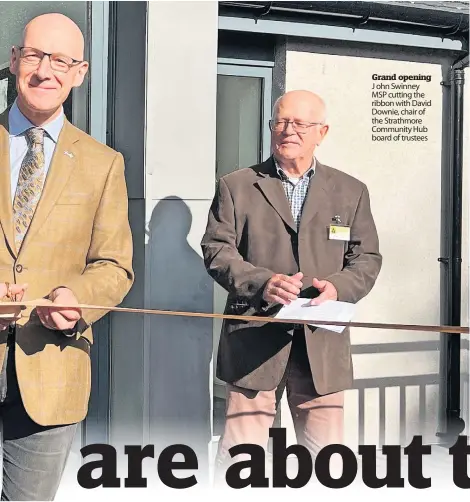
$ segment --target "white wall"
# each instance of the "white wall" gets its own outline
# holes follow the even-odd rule
[[[288,51],[286,63],[286,89],[305,88],[319,92],[327,101],[331,130],[318,155],[320,160],[362,179],[370,189],[372,207],[380,235],[384,266],[373,292],[360,304],[357,319],[384,322],[439,324],[440,189],[441,165],[441,78],[439,66],[377,59],[326,55]],[[183,2],[149,2],[149,18],[146,169],[146,223],[148,232],[146,254],[146,307],[176,310],[212,311],[213,285],[203,266],[199,243],[203,234],[215,184],[216,87],[217,63],[217,5],[213,2]],[[437,423],[438,395],[439,334],[355,329],[353,335],[356,386],[364,389],[348,391],[346,403],[346,442],[355,449],[362,427],[364,442],[377,444],[384,429],[383,441],[408,443],[412,435],[425,434],[425,440],[434,442]],[[172,443],[175,437],[190,444],[197,430],[209,439],[212,410],[212,321],[146,316],[145,321],[146,342],[144,399],[148,404],[147,441],[154,443]],[[432,83],[421,82],[433,104],[426,112],[429,142],[409,145],[373,143],[370,139],[371,74],[389,71],[432,74]],[[468,253],[464,253],[463,281],[468,286]],[[283,408],[283,424],[291,427],[289,415]],[[463,296],[463,312],[468,312],[468,295]],[[464,232],[464,250],[468,248],[468,232]],[[464,220],[467,230],[469,217],[466,210]],[[192,37],[176,36],[191,31]]]
[[[440,265],[437,261],[440,253],[442,94],[440,65],[372,58],[367,58],[288,51],[286,62],[286,90],[306,89],[319,93],[327,102],[330,132],[318,151],[318,160],[359,178],[366,183],[370,191],[372,209],[378,229],[383,260],[383,267],[374,289],[359,305],[356,320],[375,322],[415,324],[439,324]],[[347,444],[355,449],[360,440],[359,429],[364,428],[363,442],[371,444],[382,442],[408,444],[413,435],[422,434],[425,441],[436,442],[439,358],[439,334],[383,330],[353,329],[352,334],[356,387],[363,388],[363,392],[356,389],[347,392],[345,430]],[[432,82],[416,81],[432,102],[425,114],[429,140],[421,143],[375,142],[371,140],[371,91],[373,74],[424,74],[432,76]],[[465,210],[465,228],[463,272],[464,290],[468,291],[468,213]],[[464,323],[467,318],[468,296],[464,295]],[[465,201],[468,201],[466,182]]]
[[[206,225],[208,212],[215,188],[216,96],[217,68],[217,2],[177,2],[149,2],[146,163],[146,221],[148,232],[146,255],[146,307],[151,308],[190,311],[213,312],[213,284],[203,265],[200,244]],[[199,449],[199,461],[204,462],[204,450],[211,438],[212,388],[212,319],[146,316],[146,362],[149,441],[155,444],[182,442]],[[194,444],[196,435],[202,436],[202,444]]]

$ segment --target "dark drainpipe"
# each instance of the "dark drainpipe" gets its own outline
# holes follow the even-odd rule
[[[447,193],[450,237],[444,244],[447,256],[439,259],[444,268],[444,303],[441,312],[442,325],[461,326],[461,286],[462,240],[462,216],[463,152],[464,68],[468,67],[468,55],[453,64],[450,70],[450,177]],[[443,445],[452,446],[466,426],[460,415],[460,389],[461,383],[460,360],[461,336],[442,333],[441,338],[441,374],[442,378],[441,401],[445,408],[440,418],[439,430],[437,434],[441,439]]]

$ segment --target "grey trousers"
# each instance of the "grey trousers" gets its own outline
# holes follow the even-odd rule
[[[7,351],[0,375],[0,417],[2,422],[3,484],[1,500],[30,501],[40,500],[44,501],[53,500],[57,491],[77,428],[77,424],[69,424],[62,426],[47,427],[41,426],[30,419],[23,405],[16,376],[15,357],[14,330],[11,330],[8,337]]]

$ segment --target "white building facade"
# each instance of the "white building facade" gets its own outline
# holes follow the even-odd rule
[[[15,97],[6,70],[10,45],[17,43],[23,24],[38,13],[58,11],[71,16],[87,35],[91,72],[85,85],[69,102],[67,111],[75,124],[124,153],[134,242],[136,282],[123,306],[198,312],[222,312],[225,293],[206,275],[199,246],[218,177],[269,157],[269,120],[273,101],[285,91],[302,88],[319,93],[326,100],[330,132],[318,152],[318,160],[359,178],[368,185],[383,256],[383,267],[375,288],[359,305],[357,320],[374,322],[441,325],[449,302],[447,267],[444,260],[452,235],[449,197],[452,173],[451,98],[450,71],[454,62],[468,54],[468,44],[459,29],[468,24],[468,12],[457,2],[427,11],[428,27],[419,20],[419,2],[391,2],[410,23],[400,29],[394,22],[385,22],[387,2],[376,12],[369,2],[349,2],[349,13],[329,12],[322,1],[315,12],[303,2],[266,2],[258,4],[204,1],[95,2],[0,2],[0,111]],[[214,361],[220,324],[214,320],[112,313],[100,322],[94,348],[93,388],[89,414],[74,451],[90,442],[163,445],[186,441],[198,450],[201,463],[210,462],[210,445],[216,444],[223,423],[224,385],[214,378]],[[359,444],[409,444],[413,435],[423,435],[426,443],[438,443],[439,417],[445,407],[444,351],[448,341],[437,333],[352,329],[356,384],[346,397],[346,444],[356,451]],[[374,75],[397,75],[396,83],[419,85],[411,99],[424,103],[404,107],[417,111],[419,130],[409,132],[406,138],[378,141],[376,137],[395,133],[377,129],[386,126],[377,110],[397,108],[398,92],[408,92],[409,88],[396,88],[389,107],[374,103]],[[460,292],[460,325],[468,325],[468,147],[464,147],[461,281],[455,286]],[[460,414],[468,424],[468,336],[463,335],[460,346]],[[294,440],[288,409],[283,403],[276,424],[288,427],[290,441]],[[468,111],[464,115],[464,140],[468,143]],[[460,28],[451,24],[462,15]],[[417,141],[408,138],[417,135],[427,138]],[[468,103],[468,81],[463,92]],[[399,80],[400,75],[411,76],[408,81]]]

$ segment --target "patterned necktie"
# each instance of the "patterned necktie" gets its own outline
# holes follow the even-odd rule
[[[28,144],[28,150],[21,166],[15,195],[13,205],[15,236],[17,250],[19,250],[35,212],[37,204],[40,198],[44,184],[45,174],[44,169],[45,165],[44,146],[44,130],[39,128],[30,128],[25,134]]]

